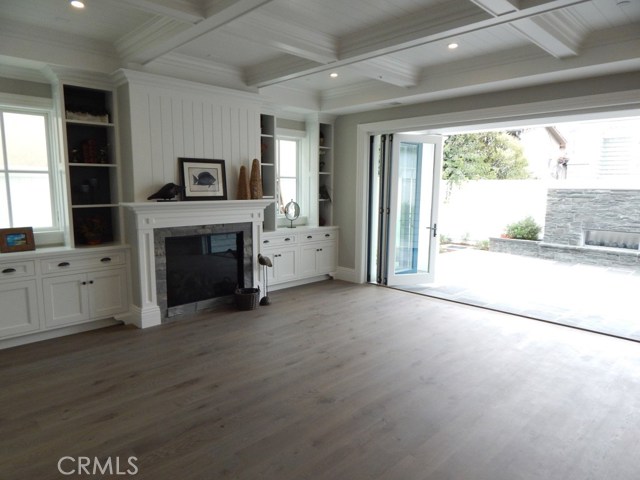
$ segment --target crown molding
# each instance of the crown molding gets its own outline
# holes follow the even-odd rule
[[[120,69],[112,74],[111,78],[116,86],[120,86],[126,84],[178,91],[182,94],[191,95],[223,96],[229,98],[234,98],[235,100],[253,103],[261,103],[261,98],[257,92],[247,92],[219,86],[211,85],[184,79],[129,69]]]

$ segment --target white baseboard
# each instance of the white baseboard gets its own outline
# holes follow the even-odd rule
[[[352,268],[338,267],[336,273],[335,277],[336,279],[352,283],[362,283],[358,279],[355,269]]]
[[[161,325],[161,314],[160,309],[157,305],[143,308],[139,307],[136,305],[130,305],[129,314],[123,317],[123,321],[127,324],[130,324],[142,329],[150,327]]]

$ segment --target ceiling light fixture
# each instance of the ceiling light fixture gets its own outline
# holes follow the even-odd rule
[[[336,78],[338,77],[338,73],[336,72],[332,72],[330,75],[331,78]]]
[[[70,0],[70,5],[78,9],[83,9],[85,6],[84,2],[79,0]]]
[[[456,42],[448,44],[448,49],[453,50],[458,48],[459,47],[458,43],[454,43]]]

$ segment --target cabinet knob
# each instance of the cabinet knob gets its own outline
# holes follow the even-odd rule
[[[329,233],[326,233],[325,236],[327,238],[331,236]]]
[[[87,285],[87,283],[88,282],[85,281],[81,282],[81,285]]]
[[[268,240],[263,240],[263,244],[267,244],[271,242]]]
[[[291,239],[292,238],[288,238],[288,237],[283,240],[287,242],[290,241]]]
[[[89,282],[90,285],[94,284],[94,282],[95,281],[91,280]]]
[[[310,239],[314,238],[313,237],[312,235],[309,235],[305,238]]]
[[[58,267],[66,267],[70,266],[70,263],[68,262],[60,262],[58,265]]]
[[[100,260],[100,261],[104,263],[108,263],[112,260],[111,259],[110,257],[105,257]]]
[[[2,271],[3,274],[7,274],[16,272],[16,269],[14,268],[7,268],[3,270]]]

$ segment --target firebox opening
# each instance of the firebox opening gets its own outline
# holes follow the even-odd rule
[[[599,230],[586,230],[584,233],[584,245],[588,246],[614,248],[632,250],[638,251],[640,244],[640,234],[635,233]]]
[[[244,287],[243,259],[244,245],[243,232],[209,234],[169,237],[165,239],[166,257],[167,304],[169,308],[190,304],[233,294],[237,287]]]

